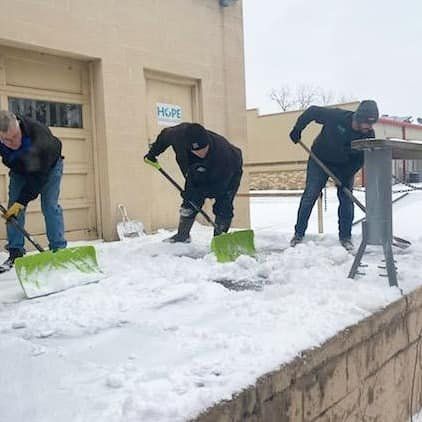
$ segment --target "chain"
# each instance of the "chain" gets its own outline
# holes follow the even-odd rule
[[[406,186],[411,189],[406,190],[406,192],[417,190],[422,190],[422,187],[416,186],[410,183],[404,181],[397,177],[398,176],[392,175],[393,179],[397,182],[402,184]],[[403,191],[403,190],[401,191],[395,191],[396,194],[396,192],[398,193]]]

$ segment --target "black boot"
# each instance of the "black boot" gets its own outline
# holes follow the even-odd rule
[[[195,220],[195,217],[191,218],[192,217],[183,217],[181,216],[179,221],[178,232],[174,235],[171,237],[164,240],[164,242],[173,243],[179,243],[177,242],[186,243],[190,243],[191,240],[190,235],[190,231],[192,227]]]
[[[10,270],[13,266],[16,259],[23,256],[24,252],[20,249],[10,248],[9,251],[9,256],[6,261],[2,262],[4,263],[0,265],[0,273],[2,273]]]
[[[216,215],[215,223],[216,227],[214,229],[214,236],[217,236],[223,233],[227,233],[230,227],[232,219],[230,218],[225,218],[217,216]]]

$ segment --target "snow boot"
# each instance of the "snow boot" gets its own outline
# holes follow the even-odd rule
[[[190,231],[192,227],[195,220],[195,217],[191,218],[192,217],[185,217],[181,216],[179,222],[178,230],[176,234],[170,237],[171,238],[164,239],[164,242],[171,243],[190,243],[191,241],[190,235]]]
[[[346,251],[350,252],[354,250],[354,246],[350,238],[341,238],[343,239],[339,239],[341,246],[345,248],[346,250]]]
[[[0,273],[6,272],[13,268],[15,260],[20,257],[24,256],[24,252],[19,249],[11,248],[9,250],[9,256],[0,266]]]
[[[304,238],[295,234],[291,240],[290,241],[290,245],[291,247],[295,247],[297,244],[302,243],[303,239]]]
[[[216,226],[214,229],[214,236],[217,236],[223,233],[227,233],[230,227],[232,219],[230,218],[225,218],[217,216],[215,220],[215,224]]]

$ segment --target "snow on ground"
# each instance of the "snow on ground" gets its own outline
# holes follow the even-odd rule
[[[251,202],[251,216],[256,235],[257,258],[241,257],[234,263],[218,264],[209,252],[211,229],[195,224],[191,245],[169,245],[160,241],[171,233],[165,231],[128,242],[96,243],[98,258],[106,276],[102,281],[38,299],[24,300],[13,273],[0,275],[0,420],[19,422],[143,421],[183,421],[198,414],[201,410],[255,382],[256,378],[290,360],[305,349],[317,346],[341,330],[400,298],[400,289],[388,287],[387,279],[378,276],[382,256],[376,247],[369,248],[364,261],[369,264],[366,276],[353,280],[346,278],[354,258],[338,245],[336,231],[337,206],[334,189],[329,189],[328,208],[325,218],[325,235],[316,234],[316,216],[312,216],[306,243],[288,249],[300,197],[276,198],[254,198]],[[420,267],[422,256],[422,192],[416,192],[395,204],[395,234],[413,241],[411,249],[395,251],[401,288],[407,293],[421,284]],[[223,287],[231,281],[233,289]],[[359,241],[357,226],[355,242]]]
[[[422,410],[421,412],[413,416],[413,418],[409,419],[409,422],[422,422]]]

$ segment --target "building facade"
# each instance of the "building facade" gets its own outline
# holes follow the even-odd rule
[[[130,0],[123,2],[104,0],[37,1],[21,0],[0,15],[0,102],[2,108],[29,115],[47,124],[62,141],[65,166],[61,200],[64,209],[67,235],[69,239],[103,238],[109,240],[116,239],[117,204],[125,204],[132,218],[141,220],[149,232],[162,227],[170,228],[177,226],[180,195],[158,172],[143,163],[143,156],[162,128],[184,121],[196,121],[225,136],[247,153],[242,15],[242,2],[232,2],[226,7],[217,0],[184,0],[160,2],[145,0]],[[28,230],[42,238],[44,227],[39,202],[35,200],[28,208]],[[249,226],[249,204],[247,198],[240,198],[236,204],[235,226]],[[183,184],[182,177],[170,150],[159,157],[163,167]],[[0,201],[7,202],[8,170],[0,165]],[[248,185],[246,171],[241,190]],[[4,238],[4,227],[1,227],[0,236]]]

